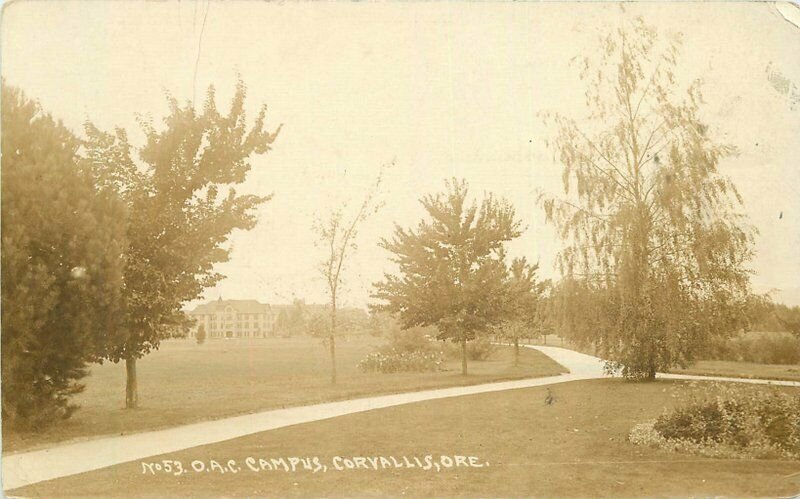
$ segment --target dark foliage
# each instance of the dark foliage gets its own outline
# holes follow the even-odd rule
[[[123,204],[111,192],[95,189],[90,174],[79,167],[76,152],[80,143],[68,130],[17,89],[3,84],[2,91],[2,412],[4,429],[40,428],[58,419],[69,417],[76,407],[70,403],[70,397],[84,389],[79,380],[86,375],[86,363],[97,359],[107,345],[107,332],[116,328],[119,322],[126,212]]]

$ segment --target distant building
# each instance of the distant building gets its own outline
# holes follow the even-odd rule
[[[261,303],[255,300],[224,300],[220,299],[199,305],[188,314],[197,321],[195,325],[190,332],[190,337],[195,337],[200,324],[204,326],[207,338],[234,338],[265,337],[274,336],[275,321],[276,317],[270,305]]]

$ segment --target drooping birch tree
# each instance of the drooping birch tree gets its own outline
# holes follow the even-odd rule
[[[703,101],[699,80],[682,89],[677,75],[680,38],[663,36],[639,18],[602,36],[596,54],[576,61],[581,65],[580,78],[586,85],[586,105],[590,112],[587,119],[579,121],[556,113],[545,115],[545,122],[554,127],[555,139],[548,142],[563,170],[564,196],[540,198],[548,220],[557,226],[566,245],[558,258],[561,271],[570,282],[582,281],[572,290],[587,299],[602,301],[596,305],[609,316],[591,328],[575,328],[586,333],[574,339],[594,343],[609,362],[607,367],[631,378],[653,379],[658,370],[688,363],[706,340],[733,332],[742,319],[750,282],[746,265],[752,254],[753,229],[748,225],[736,187],[720,170],[725,158],[736,152],[734,147],[718,142],[701,116]],[[582,306],[575,301],[567,300],[566,306]]]

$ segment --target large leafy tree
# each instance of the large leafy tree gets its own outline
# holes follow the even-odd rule
[[[427,213],[427,218],[420,221],[415,230],[396,226],[392,239],[382,239],[381,246],[393,254],[392,260],[398,267],[397,275],[385,274],[383,281],[376,283],[373,297],[381,301],[377,308],[397,315],[404,329],[416,326],[434,326],[439,330],[438,338],[460,343],[462,352],[462,374],[467,374],[467,342],[474,339],[501,319],[504,281],[506,273],[504,245],[522,233],[512,205],[489,194],[479,203],[470,200],[467,182],[454,179],[447,182],[447,192],[423,196],[421,203]]]
[[[76,153],[80,144],[74,135],[16,88],[2,84],[2,410],[4,429],[39,428],[60,418],[68,417],[75,409],[68,398],[84,388],[78,381],[87,373],[86,363],[95,360],[108,339],[107,332],[115,329],[119,318],[125,237],[125,208],[113,193],[95,189],[90,174],[79,167]]]
[[[129,210],[127,258],[123,291],[125,314],[122,326],[122,339],[107,349],[105,356],[113,362],[126,361],[126,408],[137,407],[136,360],[159,346],[161,340],[186,329],[188,320],[182,309],[183,303],[200,297],[202,291],[224,277],[214,270],[214,264],[228,260],[229,249],[224,246],[233,229],[251,229],[256,223],[254,209],[270,197],[238,194],[233,186],[242,183],[251,168],[250,157],[268,152],[278,132],[271,133],[265,129],[266,108],[262,107],[252,126],[248,125],[245,113],[245,86],[239,81],[228,114],[222,114],[217,110],[213,86],[209,89],[202,111],[190,104],[182,106],[174,99],[169,99],[170,113],[159,130],[150,122],[141,122],[145,138],[144,146],[134,149],[124,129],[117,129],[112,133],[104,132],[87,123],[86,159],[92,166],[99,184],[113,187],[126,202]]]
[[[503,294],[502,307],[502,318],[494,328],[500,336],[512,342],[514,346],[514,365],[519,365],[519,339],[542,335],[545,325],[545,307],[544,294],[549,285],[549,281],[541,281],[537,279],[538,264],[530,265],[524,257],[514,259],[508,269]]]
[[[609,370],[621,370],[626,377],[653,379],[657,370],[689,362],[706,340],[735,331],[743,318],[744,304],[749,291],[749,275],[746,265],[752,254],[753,231],[747,224],[735,186],[719,170],[720,162],[735,151],[733,147],[716,142],[700,115],[702,98],[697,80],[681,92],[675,72],[680,45],[679,39],[662,37],[639,18],[601,37],[597,58],[582,59],[581,79],[587,83],[586,102],[590,115],[580,123],[557,113],[546,118],[555,125],[555,140],[550,143],[563,168],[564,198],[542,198],[547,218],[558,226],[566,245],[558,260],[572,292],[608,315],[592,327],[577,328],[588,333],[575,339],[593,342],[610,361]],[[587,304],[572,300],[573,309]]]

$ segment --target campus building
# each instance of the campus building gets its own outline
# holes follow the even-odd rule
[[[199,305],[188,314],[197,321],[190,333],[190,337],[195,337],[200,326],[204,327],[206,334],[206,338],[232,338],[265,337],[274,336],[275,316],[270,305],[261,303],[255,300],[224,300],[220,299]]]

